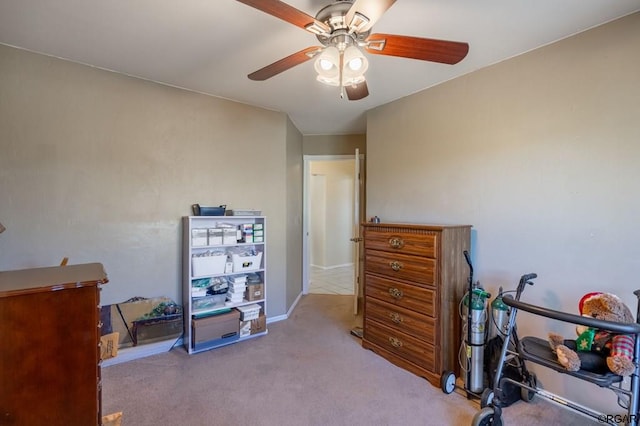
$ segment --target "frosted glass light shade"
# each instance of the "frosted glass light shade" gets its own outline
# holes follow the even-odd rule
[[[340,52],[335,46],[329,46],[322,51],[319,56],[314,65],[315,69],[318,74],[318,80],[326,84],[335,85],[339,85],[340,69],[339,70],[340,58]]]

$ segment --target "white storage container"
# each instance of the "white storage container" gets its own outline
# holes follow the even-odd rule
[[[253,304],[249,305],[241,306],[235,308],[240,311],[240,320],[245,321],[253,320],[258,318],[261,310],[261,306],[257,304]]]
[[[227,258],[227,254],[218,254],[220,255],[204,256],[192,256],[192,271],[193,277],[200,277],[221,274],[223,274]]]
[[[234,273],[257,270],[260,269],[261,265],[262,256],[263,252],[258,252],[257,255],[251,256],[241,256],[237,254],[232,254],[233,268]]]
[[[208,236],[207,229],[199,229],[195,228],[197,229],[192,229],[192,246],[195,247],[200,247],[207,246],[208,242]]]

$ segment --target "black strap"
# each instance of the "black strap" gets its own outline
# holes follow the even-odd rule
[[[119,304],[116,304],[116,307],[121,318],[127,330],[129,336],[131,340],[134,345],[137,343],[132,334],[131,330],[130,330],[126,320],[125,319],[120,307]]]

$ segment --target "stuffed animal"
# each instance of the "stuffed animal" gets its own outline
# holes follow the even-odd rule
[[[578,338],[574,340],[565,339],[560,335],[553,333],[549,333],[549,341],[551,348],[556,354],[558,362],[569,371],[576,371],[580,369],[602,374],[610,371],[618,375],[627,376],[633,373],[635,367],[632,361],[634,346],[634,339],[632,335],[616,334],[607,331],[578,326],[577,330]],[[580,300],[579,307],[581,315],[597,319],[622,323],[634,323],[635,320],[628,307],[615,295],[608,293],[588,293]]]

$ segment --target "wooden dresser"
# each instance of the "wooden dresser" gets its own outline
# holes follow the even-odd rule
[[[446,226],[409,224],[365,223],[362,230],[364,245],[364,328],[362,346],[375,352],[393,363],[426,379],[435,386],[440,386],[440,377],[443,371],[450,370],[459,375],[458,353],[460,346],[460,330],[461,320],[458,313],[458,305],[466,290],[469,272],[463,253],[470,248],[470,226]]]
[[[108,282],[103,266],[98,263],[0,272],[0,425],[99,425],[101,421],[101,392],[99,310],[99,285]]]

